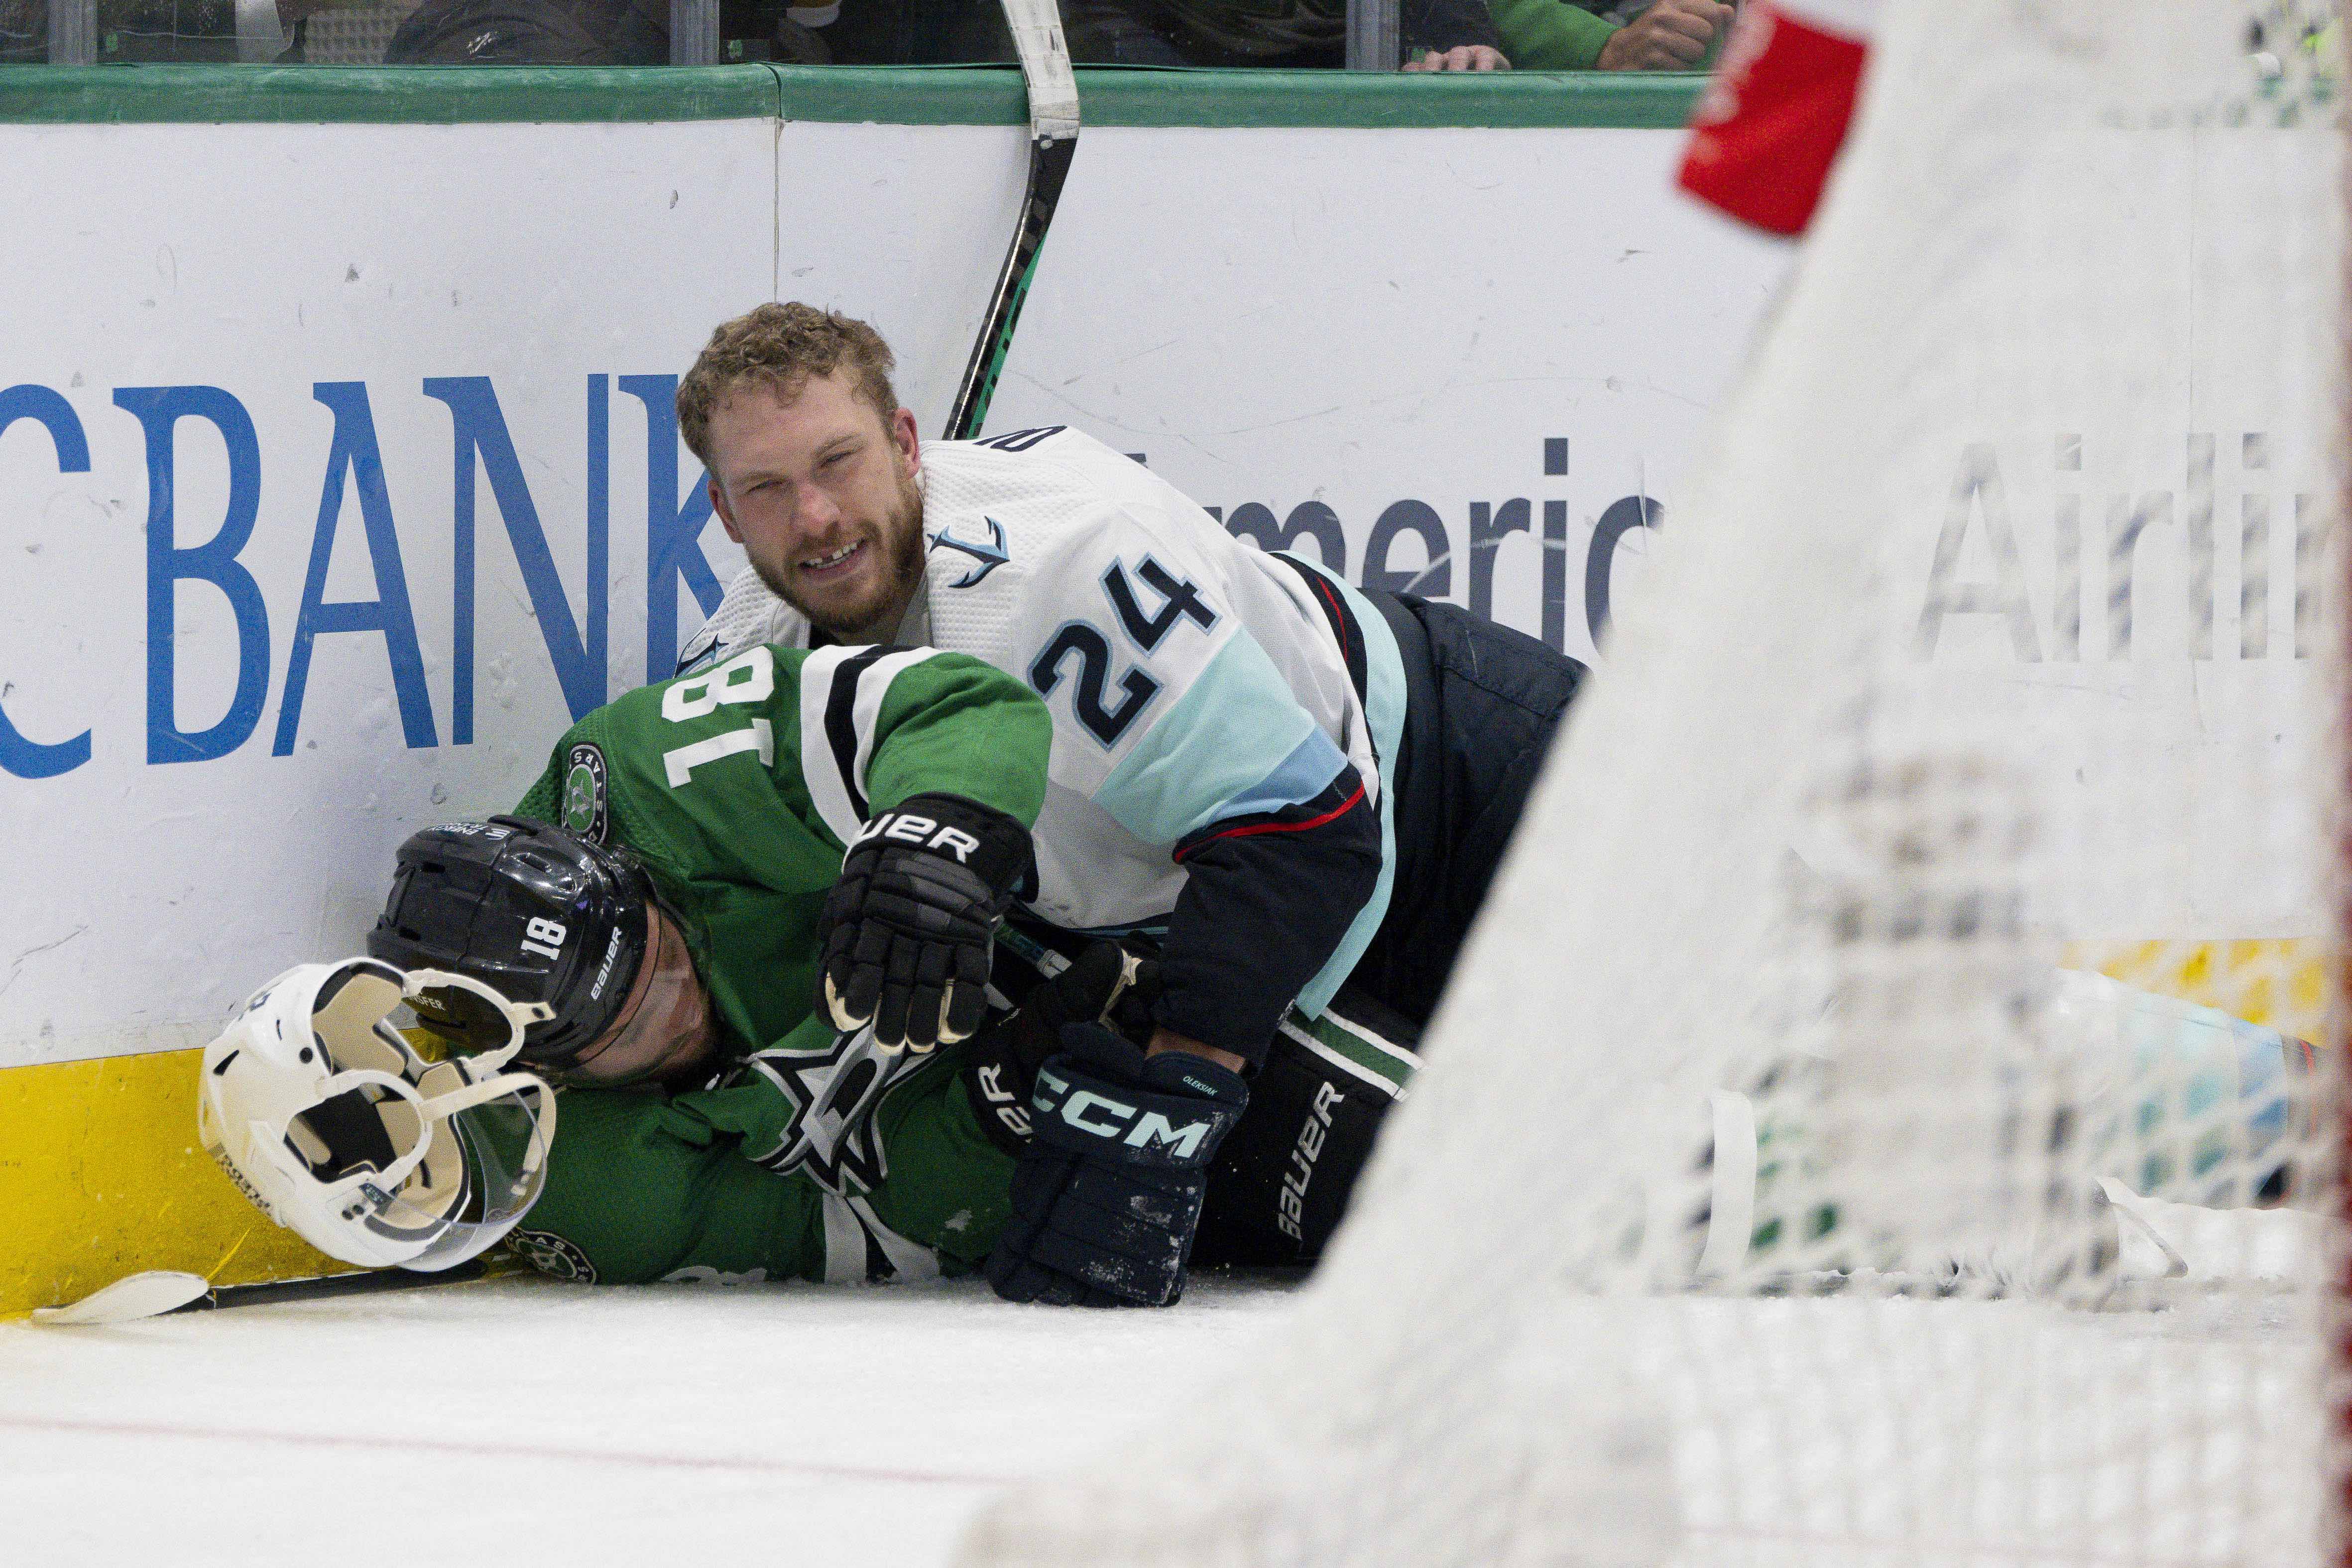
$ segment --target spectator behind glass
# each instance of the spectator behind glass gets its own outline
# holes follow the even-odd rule
[[[382,56],[386,64],[656,65],[668,60],[667,0],[425,0],[394,31]],[[339,8],[335,0],[97,0],[101,62],[299,63],[314,58],[302,31],[307,17]],[[48,0],[0,0],[0,64],[47,59]]]
[[[0,65],[46,62],[47,52],[47,26],[46,0],[0,0]]]
[[[1060,0],[1064,28],[1073,60],[1080,64],[1249,67],[1261,68],[1337,68],[1346,64],[1346,0]],[[1407,71],[1509,69],[1510,60],[1484,0],[1402,0],[1401,24]],[[993,3],[971,6],[955,36],[954,58],[965,60],[1010,60],[1015,55],[999,7]]]
[[[1713,0],[1658,0],[1643,7],[1638,0],[1609,5],[1612,15],[1633,14],[1623,25],[1568,0],[1488,0],[1495,26],[1501,34],[1507,54],[1520,68],[1552,70],[1689,70],[1702,68],[1734,17],[1734,6]]]
[[[270,63],[287,56],[291,38],[289,31],[301,16],[320,7],[327,0],[98,0],[95,19],[101,63]],[[45,63],[48,57],[49,0],[0,0],[0,63]]]
[[[401,25],[385,49],[385,64],[520,64],[604,66],[658,65],[669,61],[668,0],[427,0]]]

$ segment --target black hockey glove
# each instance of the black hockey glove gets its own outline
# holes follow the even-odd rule
[[[1009,1300],[1089,1306],[1167,1305],[1179,1299],[1206,1189],[1207,1170],[1218,1145],[1247,1104],[1247,1089],[1238,1073],[1190,1053],[1169,1052],[1154,1057],[1106,1027],[1080,1024],[1063,1030],[1063,1051],[1041,1067],[1030,1108],[1035,1132],[1013,1175],[1010,1194],[1012,1219],[985,1263],[995,1293]]]
[[[992,1019],[964,1049],[966,1088],[983,1130],[999,1148],[1017,1158],[1025,1152],[1033,1131],[1029,1104],[1039,1066],[1060,1050],[1062,1028],[1073,1023],[1101,1023],[1136,1041],[1148,1040],[1152,1031],[1149,1005],[1159,993],[1159,963],[1144,946],[1105,939],[1088,943],[1056,975],[1036,981],[1018,1000],[1017,1010]],[[994,973],[999,989],[1015,990],[1024,964],[1001,962]]]
[[[840,878],[827,897],[820,933],[823,955],[819,1001],[837,1028],[852,1031],[871,1021],[881,1049],[923,1051],[971,1035],[984,1017],[992,930],[1034,867],[1029,833],[1014,818],[972,801],[945,794],[925,794],[875,816],[846,852]]]

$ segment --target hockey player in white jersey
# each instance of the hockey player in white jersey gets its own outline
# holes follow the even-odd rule
[[[1397,1077],[1367,1071],[1304,1043],[1332,999],[1408,1039],[1427,1020],[1582,668],[1538,643],[1448,605],[1357,589],[1314,563],[1255,550],[1140,464],[1076,431],[1051,426],[972,442],[922,442],[888,384],[889,352],[870,326],[803,305],[768,305],[719,327],[677,393],[682,434],[709,469],[713,507],[751,562],[680,662],[683,671],[751,643],[930,645],[972,655],[1024,679],[1046,700],[1055,725],[1047,799],[1034,828],[1039,879],[1025,910],[1059,932],[1155,938],[1158,987],[1138,1040],[1081,1025],[1042,1082],[1057,1104],[1190,1094],[1255,1095],[1260,1110],[1235,1131],[1266,1141],[1263,1190],[1211,1194],[1211,1220],[1266,1239],[1272,1258],[1312,1257]],[[1072,1192],[1150,1155],[1069,1114],[1042,1119],[995,1285],[1021,1300],[1167,1300],[1180,1286],[1196,1212],[1170,1211],[1173,1238],[1121,1239]]]

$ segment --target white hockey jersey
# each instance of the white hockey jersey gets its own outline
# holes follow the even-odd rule
[[[1196,504],[1131,458],[1079,432],[1056,426],[968,442],[927,442],[920,450],[926,578],[894,641],[964,652],[1024,679],[1045,699],[1055,721],[1048,795],[1034,830],[1040,880],[1034,913],[1064,930],[1109,932],[1159,928],[1187,879],[1171,848],[1206,825],[1311,801],[1350,764],[1381,812],[1383,865],[1376,889],[1328,963],[1297,1000],[1318,1013],[1378,930],[1391,890],[1395,845],[1387,794],[1402,721],[1405,680],[1395,642],[1380,613],[1334,575],[1317,574],[1349,604],[1363,634],[1368,714],[1329,622],[1297,568],[1234,538]],[[808,646],[810,626],[745,568],[680,659],[683,672],[752,642]]]

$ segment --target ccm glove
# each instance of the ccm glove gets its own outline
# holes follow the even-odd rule
[[[1061,1049],[1060,1032],[1072,1023],[1101,1023],[1135,1040],[1148,1039],[1153,1030],[1149,1006],[1159,992],[1159,963],[1146,949],[1105,939],[1088,944],[1057,973],[1035,983],[1019,1001],[1017,1011],[995,1016],[964,1050],[966,1088],[983,1131],[1001,1150],[1017,1159],[1026,1152],[1033,1128],[1029,1104],[1039,1066]],[[996,971],[998,987],[1007,985],[1007,971]]]
[[[837,1028],[847,1032],[873,1023],[877,1045],[887,1053],[907,1048],[920,1053],[971,1035],[983,1020],[992,927],[1034,870],[1030,834],[1015,818],[968,799],[942,793],[912,796],[870,820],[845,857],[842,873],[826,900],[820,933],[823,953],[820,1002]]]
[[[1008,1300],[1099,1306],[1171,1304],[1179,1298],[1205,1193],[1208,1166],[1218,1146],[1247,1105],[1247,1089],[1238,1073],[1185,1051],[1153,1056],[1100,1025],[1073,1024],[1062,1030],[1063,1051],[1040,1068],[1032,1103],[1033,1142],[1019,1161],[1010,1190],[1012,1217],[985,1266],[995,1293]]]

